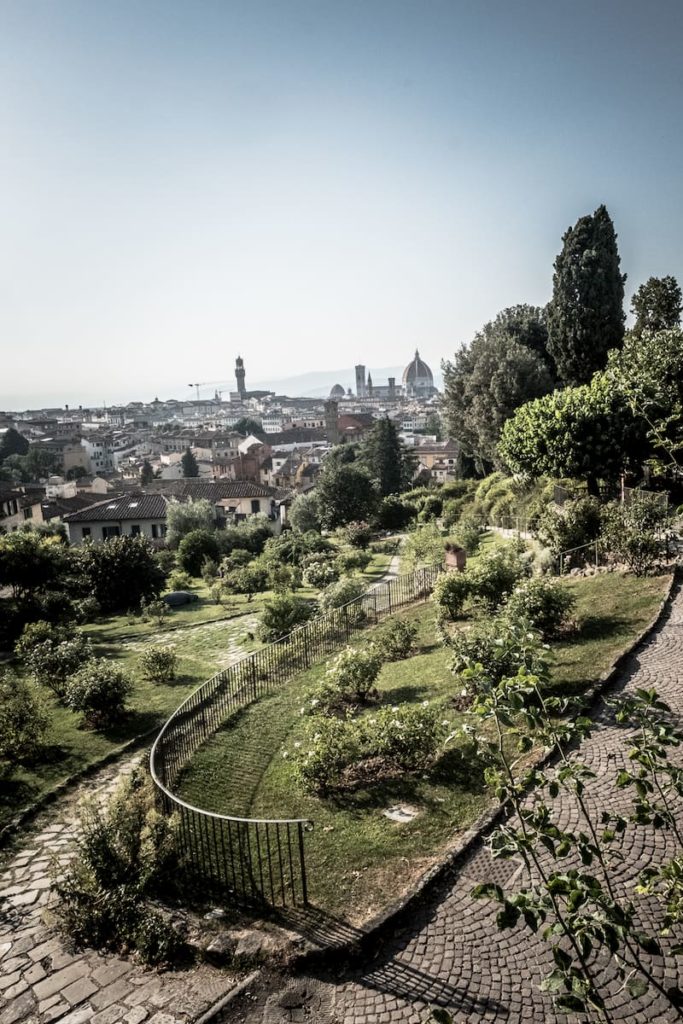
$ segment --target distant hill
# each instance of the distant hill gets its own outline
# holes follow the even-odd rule
[[[271,390],[279,394],[295,397],[326,397],[336,383],[342,385],[346,391],[349,387],[355,394],[355,371],[353,367],[334,371],[316,371],[285,378],[274,378],[252,381],[247,377],[247,388],[256,390],[265,389]],[[399,384],[402,378],[403,366],[379,368],[369,367],[368,369],[375,384],[386,384],[388,378],[393,376]],[[440,376],[435,375],[435,386],[440,387]]]

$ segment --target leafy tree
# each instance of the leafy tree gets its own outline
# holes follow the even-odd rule
[[[174,501],[169,504],[167,510],[167,531],[166,540],[169,548],[176,549],[184,536],[195,530],[212,530],[216,528],[214,508],[206,498],[184,503]]]
[[[311,531],[320,531],[321,526],[318,499],[316,494],[301,494],[296,497],[288,514],[288,521],[294,531],[304,533]]]
[[[602,204],[593,214],[582,217],[563,235],[563,249],[556,258],[552,299],[548,308],[549,348],[556,365],[559,378],[566,384],[587,384],[595,372],[605,367],[608,350],[622,346],[625,316],[623,309],[625,275],[621,275],[616,233],[607,209]]]
[[[218,562],[220,556],[219,545],[214,530],[198,529],[190,532],[183,537],[178,548],[177,561],[180,568],[195,577],[201,576],[202,566],[206,558]]]
[[[46,478],[58,471],[60,467],[60,460],[58,454],[51,450],[33,445],[24,456],[15,455],[9,456],[7,461],[20,470],[23,480],[27,481]]]
[[[371,478],[376,482],[377,489],[381,497],[399,492],[404,489],[407,482],[404,467],[406,455],[395,424],[386,416],[376,421],[362,451],[361,459]]]
[[[344,606],[355,600],[363,594],[365,586],[361,579],[352,577],[344,577],[329,585],[322,594],[320,598],[320,607],[322,611],[327,612]]]
[[[536,478],[544,475],[585,479],[592,494],[597,494],[597,479],[616,480],[628,465],[637,466],[646,452],[644,431],[604,374],[596,374],[591,383],[558,391],[522,406],[504,426],[499,445],[499,455],[512,472]]]
[[[262,433],[263,429],[261,422],[249,417],[242,417],[233,425],[232,429],[237,433],[246,437],[247,436]]]
[[[121,611],[137,607],[143,599],[148,600],[157,597],[164,585],[165,579],[163,572],[154,556],[154,549],[143,536],[120,536],[112,538],[101,544],[90,544],[83,547],[79,553],[81,571],[86,588],[98,601],[104,611]]]
[[[638,335],[633,332],[627,333],[622,351],[611,353],[607,373],[608,381],[622,397],[634,416],[643,422],[651,449],[650,454],[655,470],[679,469],[683,464],[683,330],[676,329]]]
[[[173,650],[159,646],[153,646],[147,648],[142,654],[139,660],[139,665],[143,678],[152,683],[167,684],[175,679],[177,670],[177,655]]]
[[[331,529],[358,520],[370,519],[377,503],[377,493],[370,477],[366,470],[353,464],[329,465],[326,461],[317,490],[321,521],[324,528]]]
[[[0,586],[10,586],[14,599],[21,603],[26,603],[39,591],[49,587],[57,578],[62,561],[63,548],[59,538],[43,536],[32,530],[20,530],[0,537]]]
[[[437,412],[429,412],[425,421],[424,434],[431,436],[435,436],[437,441],[441,441],[443,438],[443,431],[441,418]]]
[[[496,447],[503,425],[519,406],[550,391],[553,385],[553,378],[546,359],[535,348],[546,330],[539,310],[532,316],[532,307],[513,307],[529,309],[527,334],[522,331],[512,316],[513,310],[506,310],[476,334],[471,344],[456,352],[453,361],[443,363],[444,383],[443,408],[450,435],[458,439],[464,454],[474,459],[481,473],[497,462]],[[521,337],[535,338],[534,344],[523,344]]]
[[[76,465],[78,466],[73,466],[67,471],[66,476],[66,480],[77,480],[81,479],[86,476],[88,476],[88,472],[85,467]]]
[[[29,441],[13,427],[8,427],[0,436],[0,462],[3,462],[7,457],[12,455],[25,456],[29,449]]]
[[[183,477],[188,478],[195,478],[199,476],[199,467],[195,456],[190,447],[187,447],[184,452],[181,458],[181,462]]]
[[[604,507],[602,516],[603,530],[603,546],[610,555],[624,562],[635,575],[642,576],[652,573],[658,562],[666,554],[668,531],[671,524],[668,509],[658,501],[644,495],[627,505],[614,502]]]
[[[653,333],[679,328],[683,309],[683,296],[675,276],[666,276],[662,278],[650,277],[647,282],[639,287],[631,300],[631,310],[635,317],[633,334],[639,338],[646,331]]]
[[[293,629],[309,620],[314,612],[314,606],[302,598],[284,594],[276,596],[265,605],[258,628],[258,636],[265,643],[275,642],[287,636]]]
[[[44,621],[40,621],[26,625],[15,647],[15,652],[22,660],[38,685],[49,687],[58,698],[63,697],[69,677],[94,656],[91,641],[81,633],[77,633],[65,626],[56,626]]]
[[[140,472],[140,483],[143,487],[149,485],[154,478],[154,470],[149,460],[145,459],[143,462]]]
[[[257,564],[251,564],[233,570],[226,575],[224,579],[226,589],[234,593],[247,595],[248,602],[252,600],[254,594],[265,591],[268,586],[268,573],[265,567]]]

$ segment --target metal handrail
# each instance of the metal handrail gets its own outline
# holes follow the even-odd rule
[[[310,818],[248,818],[209,811],[186,802],[169,788],[174,782],[161,777],[157,768],[178,772],[191,758],[198,746],[219,727],[218,715],[210,716],[208,730],[203,700],[220,694],[220,687],[233,676],[234,692],[223,689],[224,707],[251,690],[253,696],[243,706],[256,699],[258,682],[283,681],[277,661],[268,663],[269,654],[276,651],[293,648],[292,675],[309,663],[307,636],[313,636],[313,657],[325,653],[325,635],[315,631],[328,625],[346,636],[347,642],[355,625],[348,615],[349,608],[364,608],[364,602],[369,599],[376,620],[392,611],[392,589],[400,594],[398,603],[394,597],[394,609],[425,595],[433,574],[441,571],[442,566],[430,566],[385,582],[387,605],[378,609],[378,584],[344,605],[296,627],[289,634],[243,657],[201,684],[187,696],[166,721],[155,739],[150,754],[150,774],[161,798],[162,808],[167,812],[178,812],[186,850],[195,867],[201,862],[200,874],[218,877],[236,892],[241,874],[243,887],[249,889],[248,898],[267,899],[268,888],[274,901],[276,892],[286,904],[288,890],[296,903],[297,882],[305,905],[308,899],[304,855],[303,832],[312,830],[314,823]],[[172,727],[185,712],[194,726],[189,733],[172,734]],[[181,741],[164,764],[164,741],[172,742]],[[271,676],[257,675],[256,664],[264,660]],[[252,678],[242,680],[239,675],[241,666],[250,666]],[[295,853],[293,857],[290,827],[295,828]],[[334,646],[337,638],[333,633],[328,642]],[[252,835],[257,855],[252,850]],[[196,709],[197,716],[189,718]]]

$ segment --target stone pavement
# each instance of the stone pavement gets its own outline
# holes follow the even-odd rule
[[[565,1020],[554,1012],[551,1002],[538,988],[549,961],[546,944],[523,926],[500,933],[495,924],[496,907],[487,901],[474,901],[468,893],[476,882],[493,880],[512,889],[523,883],[523,867],[512,862],[493,862],[486,848],[480,845],[450,880],[430,896],[404,927],[390,935],[361,967],[341,976],[304,977],[287,981],[271,977],[221,1017],[221,1021],[277,1024],[297,1020],[333,1021],[337,1024],[420,1024],[428,1018],[430,1005],[447,1008],[459,1024],[487,1021],[533,1024]],[[683,592],[678,592],[669,615],[644,648],[626,667],[617,688],[655,687],[677,713],[683,713]],[[612,785],[619,765],[625,761],[625,733],[614,724],[607,709],[600,710],[594,735],[582,746],[582,755],[599,774],[589,788],[590,801],[597,814],[604,807],[628,809],[628,796]],[[653,988],[641,999],[633,1000],[615,979],[609,958],[601,956],[595,965],[605,983],[610,1021],[631,1024],[657,1024],[682,1018]],[[658,859],[673,854],[674,847],[667,833],[629,827],[622,849],[621,880],[631,879],[656,855]],[[670,957],[667,963],[653,957],[652,971],[665,988],[683,984],[683,978]],[[564,806],[562,812],[564,826],[579,824],[573,806]]]
[[[107,767],[78,786],[73,793],[40,815],[21,837],[21,843],[0,865],[0,1024],[48,1024],[142,1024],[184,1024],[195,1019],[234,985],[235,977],[205,965],[189,970],[161,973],[137,966],[124,958],[87,951],[72,951],[42,920],[51,900],[49,870],[53,857],[62,865],[69,861],[69,848],[76,832],[77,802],[85,795],[105,796],[143,759],[140,754],[121,763]]]

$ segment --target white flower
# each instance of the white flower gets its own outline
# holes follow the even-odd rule
[[[301,747],[302,745],[301,741],[297,741],[292,745],[297,749]]]
[[[542,645],[543,647],[543,649],[548,650],[550,649],[550,645],[546,643]]]
[[[533,640],[534,638],[534,634],[532,633],[528,633],[527,632],[526,637],[529,640]]]
[[[447,726],[450,724],[449,721],[450,720],[442,720],[441,725],[443,726]]]
[[[498,646],[503,646],[504,642],[502,638],[499,638],[495,639],[494,644]]]
[[[391,710],[393,713],[397,713],[399,710],[398,706],[392,706]]]
[[[429,701],[428,700],[424,700],[422,703],[423,708],[424,707],[426,707],[429,705]]]
[[[460,695],[463,697],[466,697],[467,695],[467,689],[465,688],[464,687],[461,691]]]
[[[282,757],[285,758],[289,757],[288,756],[288,751],[283,751],[282,753]]]

